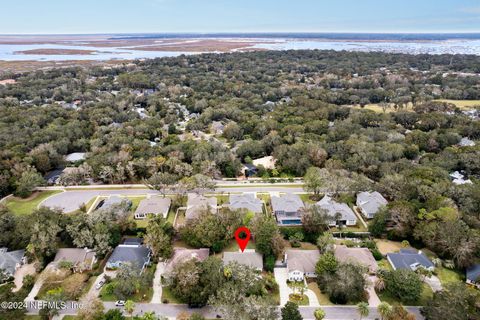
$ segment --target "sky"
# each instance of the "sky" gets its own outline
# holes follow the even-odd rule
[[[0,34],[69,34],[80,33],[84,34],[99,33],[187,33],[232,32],[373,32],[378,33],[405,32],[409,33],[448,32],[480,32],[480,0],[12,0],[1,0],[0,5]]]

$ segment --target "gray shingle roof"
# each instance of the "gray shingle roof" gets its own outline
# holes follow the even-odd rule
[[[288,271],[298,270],[307,273],[311,273],[315,272],[315,267],[320,257],[320,252],[317,250],[286,250],[287,265]]]
[[[255,195],[251,193],[243,193],[245,194],[237,195],[230,195],[229,203],[229,208],[233,210],[238,209],[245,209],[251,212],[258,213],[262,213],[263,204],[261,200],[255,197]]]
[[[263,259],[261,254],[254,251],[249,251],[247,250],[243,252],[225,252],[223,255],[223,259],[224,265],[234,261],[239,264],[248,266],[253,268],[263,270]]]
[[[330,197],[326,194],[321,200],[316,203],[316,205],[317,205],[324,209],[328,212],[330,216],[334,217],[337,213],[341,214],[341,219],[339,220],[356,220],[357,218],[355,214],[352,210],[347,204],[343,203],[339,203],[335,201]]]
[[[91,250],[78,248],[59,248],[55,256],[54,262],[58,262],[65,261],[73,263],[73,264],[86,262],[87,261],[92,261],[95,257],[95,252]]]
[[[480,264],[478,264],[472,266],[466,270],[466,278],[471,281],[474,282],[480,282]]]
[[[169,273],[174,270],[177,265],[192,259],[195,259],[199,261],[203,261],[208,258],[209,254],[209,248],[193,249],[179,248],[175,248],[173,256],[169,260],[165,268],[165,273]]]
[[[387,256],[394,268],[395,269],[407,269],[411,270],[413,265],[418,264],[426,268],[431,268],[435,265],[421,252],[414,249],[401,249],[399,253],[388,253]]]
[[[217,208],[217,197],[206,197],[202,195],[196,194],[188,194],[187,209],[185,215],[186,219],[193,219],[197,217],[201,212],[206,210],[213,211]]]
[[[149,257],[150,251],[149,249],[143,246],[131,245],[118,245],[108,260],[108,263],[114,264],[119,263],[131,263],[136,265],[141,268],[149,261]]]
[[[341,245],[336,245],[334,253],[338,261],[346,263],[348,262],[352,263],[356,263],[364,266],[368,268],[370,272],[376,272],[378,268],[378,265],[375,259],[369,249],[365,248],[356,248],[358,247],[351,248]]]
[[[357,195],[357,200],[356,202],[357,206],[361,208],[363,212],[368,215],[372,215],[378,212],[379,208],[388,204],[388,202],[379,192],[375,191],[373,192],[362,192]]]
[[[0,251],[0,269],[1,269],[8,273],[12,275],[15,273],[17,264],[21,263],[23,258],[25,254],[25,250],[19,250],[7,252],[8,251],[4,248],[3,247]]]
[[[110,197],[104,200],[100,207],[102,209],[107,209],[113,206],[119,205],[123,203],[125,203],[130,207],[132,204],[131,200],[129,200],[129,199],[117,196],[110,196]]]
[[[152,198],[145,199],[140,202],[135,212],[135,215],[142,215],[153,214],[157,215],[161,213],[165,218],[168,213],[171,203],[171,198],[167,197],[164,198],[160,197],[150,197]]]
[[[278,196],[272,196],[271,199],[272,208],[274,212],[297,212],[305,208],[304,204],[301,199],[298,195],[289,193],[289,194],[282,195]]]

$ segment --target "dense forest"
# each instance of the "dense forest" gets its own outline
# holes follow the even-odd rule
[[[315,51],[260,52],[185,56],[141,61],[110,67],[68,68],[9,75],[16,83],[0,87],[0,193],[26,195],[36,186],[46,183],[42,177],[52,170],[66,166],[64,155],[74,152],[87,152],[87,160],[60,182],[67,184],[82,184],[90,179],[107,183],[143,182],[159,174],[173,181],[198,174],[214,178],[239,176],[242,164],[262,156],[273,155],[278,161],[276,170],[260,170],[259,175],[265,177],[284,177],[303,176],[310,166],[326,168],[332,176],[331,181],[340,181],[342,176],[357,182],[348,184],[350,189],[376,189],[391,201],[388,211],[378,215],[370,229],[375,234],[387,233],[392,238],[413,238],[423,242],[440,254],[454,259],[459,266],[466,266],[479,249],[480,207],[480,146],[458,147],[461,138],[480,139],[479,119],[440,99],[480,100],[480,59],[474,56],[444,55],[417,55]],[[449,174],[455,171],[464,173],[474,183],[461,185],[453,184]],[[222,123],[222,133],[208,135],[214,123]],[[378,106],[377,112],[367,109],[369,105]],[[208,139],[195,139],[202,132]]]

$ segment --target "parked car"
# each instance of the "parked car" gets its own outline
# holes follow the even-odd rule
[[[125,305],[125,301],[121,300],[119,300],[115,302],[115,306],[120,307],[126,306]]]
[[[103,286],[105,284],[105,280],[103,279],[99,281],[96,286],[95,285],[96,290],[100,290]]]

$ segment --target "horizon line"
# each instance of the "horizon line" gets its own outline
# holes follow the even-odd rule
[[[469,35],[480,34],[480,31],[419,31],[415,32],[409,31],[379,32],[367,31],[226,31],[192,32],[186,31],[184,32],[170,31],[164,32],[106,32],[84,33],[80,32],[70,33],[0,33],[0,36],[62,36],[69,35],[73,36],[90,35],[121,35],[125,34],[134,35],[160,35],[164,34],[181,35],[207,35],[211,34],[220,35],[224,34],[229,35],[233,34],[237,35],[248,34],[280,34],[278,35],[287,34],[355,34],[360,35],[364,34],[385,35],[426,35],[430,34],[435,35]]]

